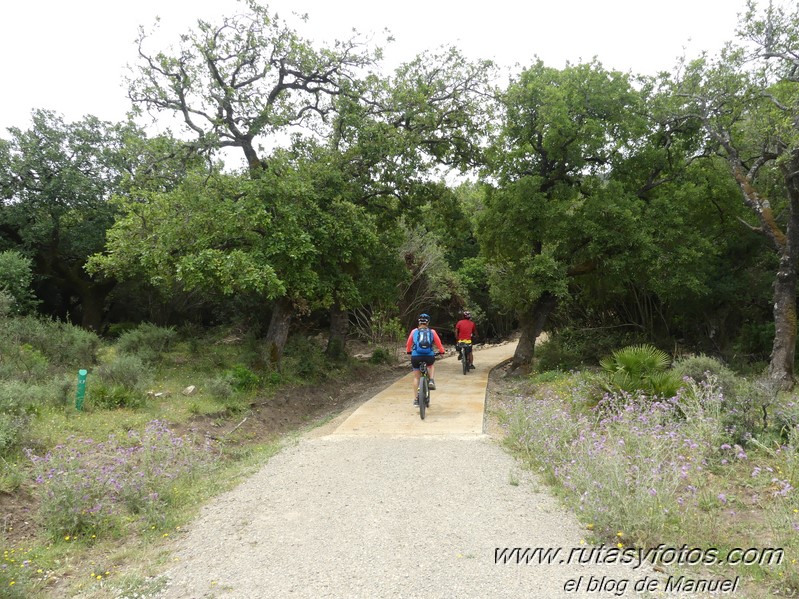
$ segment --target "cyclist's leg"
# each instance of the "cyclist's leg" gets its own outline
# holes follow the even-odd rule
[[[435,390],[434,372],[435,370],[435,356],[432,356],[427,359],[427,364],[428,364],[427,368],[430,381],[431,384],[430,387],[431,390]]]
[[[416,400],[420,381],[421,375],[419,368],[419,363],[418,358],[412,356],[411,360],[411,364],[413,371],[414,376],[413,389],[413,394],[414,400]]]

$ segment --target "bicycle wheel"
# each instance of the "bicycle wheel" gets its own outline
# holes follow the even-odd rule
[[[420,378],[420,382],[418,396],[419,404],[420,416],[422,420],[425,418],[425,414],[428,401],[429,394],[428,381],[426,374]]]
[[[466,348],[461,348],[461,354],[462,358],[461,361],[463,370],[463,374],[465,375],[467,374],[469,370],[468,361],[468,356]]]

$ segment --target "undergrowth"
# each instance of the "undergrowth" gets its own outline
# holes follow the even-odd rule
[[[346,360],[328,360],[321,345],[303,336],[289,339],[280,368],[267,366],[259,339],[225,330],[192,331],[190,335],[149,324],[120,328],[115,339],[103,339],[67,324],[30,317],[0,318],[0,492],[31,496],[36,537],[21,541],[7,522],[1,532],[5,553],[0,569],[0,597],[60,597],[79,590],[88,597],[107,597],[159,587],[158,578],[131,572],[131,562],[157,562],[160,544],[189,520],[204,500],[227,488],[278,450],[279,443],[269,438],[233,442],[223,436],[211,439],[192,432],[191,422],[198,417],[215,419],[221,429],[233,430],[256,402],[267,402],[282,390],[345,376],[356,364]],[[77,369],[87,369],[86,401],[81,412],[76,409]]]
[[[722,554],[733,547],[778,548],[785,554],[780,563],[756,564],[711,568],[711,575],[740,576],[773,592],[799,594],[799,404],[795,395],[776,393],[766,382],[741,378],[715,360],[702,356],[678,362],[669,372],[683,378],[676,394],[660,397],[641,392],[607,391],[607,378],[596,372],[546,372],[535,375],[504,400],[501,410],[508,447],[544,479],[589,529],[597,542],[624,547],[680,546],[717,548]]]

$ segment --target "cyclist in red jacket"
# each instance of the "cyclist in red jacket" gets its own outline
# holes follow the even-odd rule
[[[456,343],[471,346],[477,334],[476,324],[471,319],[471,315],[468,310],[464,310],[462,319],[457,322],[455,326],[455,335]],[[473,353],[470,346],[469,351],[464,351],[465,356],[467,357],[469,368],[474,370],[473,357]]]

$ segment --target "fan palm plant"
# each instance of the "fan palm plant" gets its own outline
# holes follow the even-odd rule
[[[625,392],[629,393],[642,392],[653,396],[670,397],[674,395],[682,384],[677,374],[670,370],[671,359],[667,353],[651,345],[643,344],[621,348],[599,362],[604,372],[603,382],[606,390],[612,392]]]

